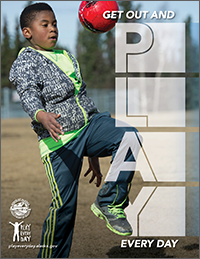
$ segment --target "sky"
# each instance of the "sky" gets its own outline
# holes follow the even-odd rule
[[[78,28],[78,23],[80,23],[78,17],[78,11],[81,1],[33,1],[36,2],[45,2],[49,4],[53,9],[56,15],[58,22],[59,34],[59,38],[58,42],[63,46],[66,46],[75,56],[76,52],[76,44]],[[149,11],[149,13],[153,13],[153,11],[165,10],[170,11],[174,11],[176,14],[172,20],[168,20],[167,22],[178,22],[184,22],[186,18],[190,15],[193,23],[199,23],[199,1],[133,1],[135,8],[139,3],[141,6],[140,11]],[[28,1],[1,1],[1,30],[4,24],[3,21],[6,16],[9,25],[8,30],[11,36],[14,34],[16,23],[19,18],[20,14],[26,5]],[[198,39],[197,31],[195,29],[194,36]],[[154,22],[156,21],[151,20],[147,20],[144,22]],[[157,20],[156,22],[166,22]]]

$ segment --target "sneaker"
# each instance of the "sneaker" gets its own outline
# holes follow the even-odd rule
[[[111,205],[100,207],[97,201],[94,201],[96,202],[92,204],[91,207],[92,212],[98,217],[106,221],[106,225],[110,230],[119,235],[126,236],[131,235],[132,233],[132,229],[128,221],[127,220],[125,215],[123,209],[113,205],[111,207]]]

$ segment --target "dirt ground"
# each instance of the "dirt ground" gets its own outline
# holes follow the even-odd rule
[[[36,134],[30,129],[30,120],[26,118],[18,119],[5,119],[1,121],[1,220],[1,258],[36,258],[38,253],[36,246],[40,243],[42,224],[48,213],[48,209],[51,201],[50,189],[40,157]],[[87,160],[84,160],[82,172],[80,179],[77,213],[73,243],[70,255],[71,258],[199,258],[199,237],[164,237],[166,238],[155,237],[149,238],[141,237],[137,239],[152,239],[156,240],[161,239],[165,240],[172,239],[179,239],[176,248],[157,248],[153,246],[152,248],[121,248],[121,241],[124,239],[136,239],[135,237],[124,238],[113,233],[105,227],[105,222],[97,218],[90,210],[90,206],[94,201],[99,190],[94,183],[88,184],[89,178],[82,177],[87,168]],[[13,227],[9,222],[18,222],[23,221],[14,218],[9,209],[12,202],[19,198],[27,200],[30,204],[31,212],[29,216],[24,219],[24,223],[31,224],[31,242],[13,242]],[[132,200],[136,197],[141,187],[141,181],[140,176],[136,174],[134,178],[133,185],[130,195]],[[110,158],[104,158],[100,160],[102,172],[105,176],[108,170]],[[33,247],[21,248],[15,248],[10,245],[22,245],[27,243]]]

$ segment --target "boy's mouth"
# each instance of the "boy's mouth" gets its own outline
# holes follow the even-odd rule
[[[51,38],[50,36],[50,39],[56,41],[57,39],[57,37],[56,36],[52,36]]]

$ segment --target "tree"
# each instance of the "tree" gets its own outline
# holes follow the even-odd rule
[[[95,34],[88,31],[81,26],[79,24],[78,31],[78,35],[76,48],[78,61],[79,61],[83,76],[84,81],[87,83],[88,87],[96,88],[101,87],[105,87],[106,82],[104,77],[106,73],[107,69],[107,67],[103,53],[102,48],[102,44],[103,42],[100,34]]]
[[[191,72],[190,77],[186,77],[186,110],[193,109],[197,109],[199,106],[199,78],[195,76],[195,72],[199,71],[199,60],[198,47],[194,42],[191,35],[191,30],[192,20],[190,16],[185,20],[186,26],[186,72]]]
[[[24,47],[26,45],[25,40],[23,40],[21,39],[21,35],[19,25],[18,19],[16,19],[15,35],[14,44],[13,50],[16,57],[17,55],[23,46]]]
[[[128,11],[133,10],[134,12],[139,11],[139,10],[141,6],[140,4],[135,7],[134,4],[133,6],[134,1],[119,1],[120,10],[121,9],[123,10],[123,14],[120,20],[120,22],[126,23],[129,22],[135,22],[138,20],[134,18],[136,17],[134,17],[131,19],[127,19],[126,15],[125,15]]]
[[[3,27],[3,35],[1,45],[1,87],[3,87],[8,86],[6,87],[11,87],[11,84],[8,79],[9,75],[9,71],[13,61],[13,51],[11,48],[11,41],[10,36],[8,30],[7,21],[5,17],[4,16]]]
[[[27,1],[25,5],[25,7],[26,7],[34,3],[34,1]]]

